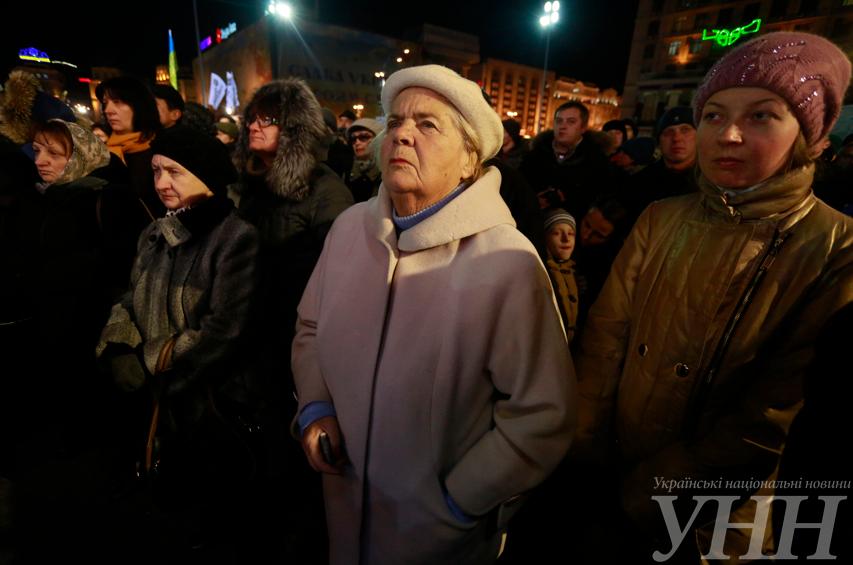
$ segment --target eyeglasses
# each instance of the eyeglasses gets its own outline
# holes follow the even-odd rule
[[[247,119],[247,126],[251,127],[256,121],[261,128],[266,128],[276,124],[276,127],[279,123],[279,120],[273,117],[257,115]]]
[[[354,134],[350,136],[350,143],[354,143],[357,141],[368,142],[374,138],[373,135],[366,133],[361,134]]]

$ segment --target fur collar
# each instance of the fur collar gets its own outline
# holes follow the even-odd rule
[[[33,105],[39,89],[39,82],[32,74],[22,71],[13,71],[9,76],[0,106],[0,133],[19,145],[29,142]]]
[[[268,83],[257,90],[247,108],[252,109],[258,100],[278,97],[282,110],[279,119],[280,134],[277,153],[272,165],[268,170],[258,166],[259,162],[248,149],[249,136],[248,125],[243,121],[240,138],[235,154],[235,161],[239,170],[244,174],[262,174],[266,181],[266,188],[277,196],[292,200],[301,201],[307,196],[310,186],[311,174],[327,149],[329,139],[319,103],[313,93],[303,80],[295,78],[289,78]],[[255,183],[242,183],[241,190],[251,190]]]

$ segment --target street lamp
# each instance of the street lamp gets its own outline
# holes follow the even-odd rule
[[[539,131],[539,126],[542,114],[547,111],[547,106],[545,98],[545,83],[547,79],[547,71],[551,28],[558,22],[560,5],[559,1],[549,1],[544,4],[544,13],[539,20],[540,26],[545,29],[546,39],[545,56],[542,80],[540,86],[540,104],[537,109],[535,121],[537,131]]]
[[[265,12],[268,15],[272,15],[285,20],[289,20],[292,18],[293,12],[292,6],[288,3],[274,0],[271,0],[268,5]]]
[[[270,0],[270,1],[265,11],[265,15],[271,16],[273,20],[269,26],[271,76],[273,80],[277,79],[279,75],[279,49],[278,34],[275,25],[277,20],[292,22],[294,14],[292,4],[278,0]]]

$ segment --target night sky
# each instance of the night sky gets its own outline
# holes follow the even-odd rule
[[[113,66],[151,81],[156,64],[165,64],[167,60],[167,29],[172,27],[180,66],[188,66],[196,55],[192,0],[153,0],[136,3],[98,1],[84,2],[86,10],[64,8],[61,12],[49,7],[43,15],[21,16],[20,26],[8,18],[2,39],[2,72],[7,73],[21,47],[36,47],[53,58],[72,62],[82,66]],[[407,32],[426,22],[478,35],[481,42],[481,56],[498,58],[541,67],[544,61],[544,36],[538,24],[543,0],[495,0],[491,2],[395,1],[354,2],[316,0],[321,21],[403,38],[408,37]],[[637,5],[637,0],[576,0],[561,2],[561,21],[552,33],[548,67],[563,75],[622,91]],[[203,37],[234,20],[239,30],[262,17],[266,2],[262,0],[197,0],[200,32]],[[307,1],[303,9],[314,10],[315,1]],[[124,16],[126,10],[134,8],[138,11],[130,16]]]

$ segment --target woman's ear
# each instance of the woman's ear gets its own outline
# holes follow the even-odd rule
[[[463,164],[462,171],[462,179],[472,179],[474,176],[477,169],[478,155],[475,153],[468,153],[466,162]]]

